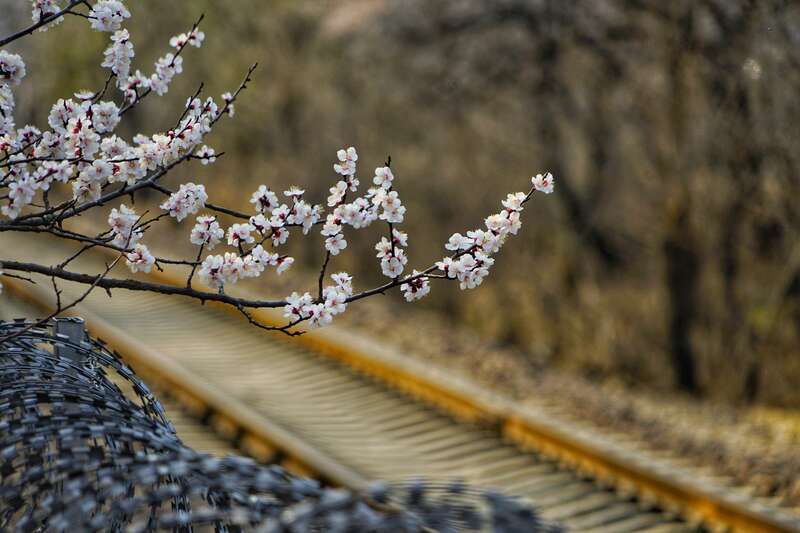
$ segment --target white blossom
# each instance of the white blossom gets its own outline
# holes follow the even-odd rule
[[[497,252],[502,245],[503,237],[491,231],[485,231],[481,229],[467,231],[467,234],[474,244],[479,247],[485,252],[489,254]]]
[[[244,261],[236,253],[227,252],[223,255],[208,255],[201,264],[198,274],[201,280],[208,285],[219,290],[227,284],[235,284],[244,274]]]
[[[48,123],[52,129],[60,133],[66,133],[66,129],[69,123],[89,108],[90,103],[77,103],[70,99],[58,99],[56,103],[52,107],[48,119]]]
[[[32,0],[32,10],[31,15],[34,23],[38,23],[44,19],[60,12],[61,8],[56,0]],[[46,30],[50,24],[57,24],[63,21],[63,15],[45,25],[41,28],[41,32]]]
[[[85,102],[90,104],[92,99],[95,97],[96,93],[90,90],[81,90],[76,92],[72,95],[80,101]]]
[[[454,233],[449,239],[447,244],[445,244],[445,248],[449,250],[455,251],[462,250],[466,250],[470,248],[474,245],[474,240],[463,236],[459,233]]]
[[[295,186],[291,186],[288,190],[284,191],[284,196],[292,198],[296,200],[300,198],[306,191]]]
[[[410,302],[421,299],[430,292],[429,278],[426,276],[415,277],[422,273],[414,269],[411,278],[400,286],[406,301]]]
[[[20,84],[27,72],[21,56],[0,49],[0,159],[4,160],[0,214],[13,219],[31,207],[42,209],[24,220],[51,219],[60,227],[61,220],[111,199],[136,192],[138,188],[108,187],[114,183],[134,185],[188,158],[199,159],[204,166],[216,162],[217,152],[203,141],[222,112],[234,117],[234,94],[226,91],[220,99],[189,97],[178,123],[170,130],[134,136],[130,143],[113,132],[120,123],[120,113],[151,92],[165,95],[173,78],[182,72],[182,51],[188,46],[201,47],[206,35],[197,29],[170,38],[171,51],[156,60],[152,75],[130,70],[135,50],[128,31],[121,26],[130,14],[122,0],[92,0],[87,16],[93,29],[110,33],[110,42],[103,52],[102,67],[110,69],[123,96],[99,102],[106,91],[77,91],[71,98],[58,100],[48,114],[49,131],[27,125],[18,129],[14,119],[15,97],[10,87]],[[496,260],[492,256],[521,226],[521,212],[528,195],[521,192],[508,194],[499,211],[485,218],[483,227],[452,235],[444,247],[453,253],[435,264],[445,277],[415,270],[406,277],[408,235],[391,225],[403,223],[406,209],[394,187],[394,175],[389,165],[377,167],[368,190],[360,193],[356,176],[358,157],[355,147],[338,150],[334,170],[340,177],[329,190],[327,204],[331,209],[321,230],[328,255],[336,256],[348,247],[343,231],[345,224],[359,230],[380,219],[389,223],[391,231],[374,246],[382,273],[397,283],[406,301],[415,301],[429,294],[431,277],[457,279],[462,290],[480,286]],[[263,184],[249,197],[256,213],[245,223],[235,223],[225,232],[215,216],[198,216],[190,234],[190,243],[212,251],[224,238],[239,251],[206,256],[198,266],[199,278],[222,293],[225,287],[242,279],[259,277],[270,266],[280,275],[292,266],[295,259],[263,248],[268,239],[274,248],[287,242],[292,228],[301,227],[305,235],[323,218],[323,207],[303,199],[305,191],[293,185],[278,196]],[[285,300],[284,315],[294,323],[305,321],[309,328],[325,326],[346,309],[353,292],[352,277],[346,271],[330,275],[332,284],[322,287],[319,298],[294,292]],[[141,241],[149,222],[142,224],[135,210],[122,204],[108,212],[109,230],[97,237],[119,249],[132,273],[151,271],[157,260]],[[185,182],[159,206],[179,222],[204,208],[208,199],[204,186]],[[32,17],[38,22],[61,11],[62,0],[32,0]],[[535,191],[553,193],[554,177],[548,173],[530,178]],[[63,190],[48,198],[47,194],[57,183],[70,184],[74,201],[62,210]],[[82,203],[94,199],[95,205]]]
[[[205,206],[208,197],[204,185],[197,185],[192,182],[180,185],[179,190],[172,194],[169,199],[160,205],[161,209],[169,211],[170,216],[174,217],[180,222],[189,215],[195,213]]]
[[[113,131],[120,121],[119,109],[114,102],[100,102],[91,106],[92,116],[92,123],[95,129],[99,133],[105,133]]]
[[[233,103],[233,96],[230,92],[226,92],[221,95],[221,99],[226,103],[226,108],[228,117],[230,118],[234,117],[235,113],[235,106]]]
[[[447,278],[453,279],[457,276],[457,271],[456,264],[451,257],[445,257],[440,261],[435,263],[436,267],[449,277]]]
[[[250,217],[249,222],[252,227],[257,231],[263,235],[267,234],[267,230],[271,228],[269,219],[268,219],[262,214],[260,213]]]
[[[303,234],[307,234],[312,226],[317,223],[320,217],[320,210],[319,206],[312,206],[302,201],[298,201],[292,209],[292,213],[287,220],[291,223],[301,225],[303,229]]]
[[[92,28],[104,32],[109,32],[118,30],[122,21],[130,16],[129,12],[121,1],[115,0],[98,0],[89,13]]]
[[[532,177],[531,181],[535,189],[546,194],[552,193],[554,189],[554,179],[551,173],[547,171],[546,175],[538,174]]]
[[[126,262],[131,271],[135,273],[140,271],[146,273],[150,272],[155,261],[154,257],[145,245],[138,243],[134,246],[134,250],[126,255],[127,260]]]
[[[259,265],[259,274],[267,266],[277,266],[281,257],[276,253],[271,253],[264,249],[260,244],[253,247],[245,258],[246,267],[248,262],[249,262]]]
[[[202,245],[211,250],[221,241],[225,234],[224,230],[220,226],[215,216],[200,216],[196,218],[196,223],[191,232],[190,239],[191,243],[200,246]]]
[[[250,203],[253,203],[257,212],[262,213],[271,213],[279,204],[277,195],[268,189],[266,185],[260,185],[257,191],[251,196]]]
[[[362,197],[355,200],[351,203],[338,205],[334,212],[334,216],[343,223],[348,224],[357,229],[367,227],[372,222],[377,219],[377,215],[376,211],[367,199]]]
[[[73,199],[81,202],[89,200],[95,201],[100,199],[102,192],[102,185],[100,182],[88,180],[81,176],[79,178],[72,182],[73,195]]]
[[[307,292],[301,295],[297,292],[294,292],[286,298],[287,303],[284,309],[284,316],[293,321],[305,319],[312,315],[313,299],[309,293]]]
[[[244,261],[237,253],[227,252],[223,255],[222,272],[221,272],[223,284],[235,284],[244,274]]]
[[[308,325],[309,329],[313,329],[325,326],[331,323],[333,318],[333,314],[328,306],[324,304],[315,304],[310,307],[310,311]]]
[[[323,290],[323,295],[324,305],[331,315],[335,315],[345,312],[347,305],[347,298],[349,295],[343,288],[337,285],[332,286],[326,286]]]
[[[128,82],[130,71],[131,60],[135,56],[134,47],[130,40],[129,32],[125,28],[115,32],[111,38],[112,43],[104,52],[104,60],[101,66],[109,69],[116,75],[118,88],[124,89]]]
[[[277,269],[276,270],[277,274],[281,274],[290,268],[294,262],[294,258],[287,256],[278,259]]]
[[[136,244],[144,234],[140,228],[135,228],[139,218],[134,209],[128,208],[125,204],[121,204],[119,209],[115,208],[111,210],[108,219],[108,223],[110,226],[114,237],[111,242],[116,246],[127,249]]]
[[[113,165],[103,160],[96,160],[84,168],[80,175],[83,178],[90,182],[101,184],[104,184],[107,179],[113,173]]]
[[[200,279],[206,284],[214,288],[220,288],[224,285],[223,272],[223,268],[224,260],[222,255],[209,255],[204,259],[198,272]]]
[[[65,148],[69,151],[69,155],[77,157],[88,158],[92,157],[99,150],[100,144],[100,137],[91,126],[91,123],[85,115],[81,114],[69,120],[67,124],[65,136]]]
[[[282,204],[274,209],[271,214],[270,222],[273,228],[278,228],[282,227],[287,224],[291,215],[291,210],[286,204]]]
[[[264,265],[251,255],[248,255],[243,258],[242,262],[241,275],[242,278],[254,278],[260,276],[264,269]]]
[[[331,237],[341,232],[342,230],[342,226],[339,222],[337,218],[333,214],[329,214],[324,225],[320,233],[324,236]]]
[[[396,191],[390,191],[386,194],[385,194],[381,203],[382,211],[380,218],[390,223],[401,223],[403,222],[406,209],[402,204]]]
[[[327,203],[329,207],[334,207],[340,204],[343,200],[347,191],[348,185],[346,181],[339,181],[334,186],[329,189],[330,194],[327,199]]]
[[[118,86],[121,91],[123,91],[126,102],[133,102],[137,100],[140,91],[143,91],[150,88],[150,79],[139,70],[137,69],[135,73],[127,78],[127,80],[118,80]]]
[[[123,154],[122,159],[133,159],[135,160],[121,162],[115,165],[120,169],[117,173],[109,177],[109,182],[125,182],[129,185],[133,185],[138,181],[144,178],[147,174],[147,168],[141,164],[138,159],[139,153],[137,149],[129,149]]]
[[[394,228],[392,232],[392,239],[396,247],[397,246],[406,247],[408,244],[408,237],[407,233],[401,231],[395,228]]]
[[[227,234],[227,241],[230,246],[238,246],[247,243],[253,243],[255,239],[251,233],[256,229],[248,223],[240,224],[242,223],[236,223],[229,227]]]
[[[265,269],[269,265],[276,265],[279,258],[278,254],[274,254],[266,251],[261,245],[256,245],[243,259],[242,277],[258,277]]]
[[[200,48],[205,38],[204,32],[195,29],[188,34],[186,33],[182,33],[171,38],[169,41],[170,46],[178,50],[188,44],[197,48]]]
[[[386,166],[382,167],[375,168],[375,175],[373,179],[373,183],[378,186],[382,188],[387,190],[391,188],[394,177],[390,167]]]
[[[285,243],[288,240],[290,233],[288,229],[281,227],[275,227],[273,224],[273,229],[271,239],[273,246],[278,246]]]
[[[502,200],[502,204],[507,210],[519,212],[523,210],[522,202],[526,199],[526,193],[521,192],[514,193],[508,194],[506,200]]]
[[[216,161],[215,150],[207,145],[204,145],[194,153],[195,157],[200,158],[203,165],[213,164]]]
[[[437,268],[441,270],[450,278],[458,278],[461,290],[470,289],[477,287],[489,273],[489,268],[494,264],[494,259],[483,252],[475,250],[474,254],[465,254],[457,258],[446,257],[441,261],[436,263]]]
[[[150,76],[149,81],[149,87],[160,96],[164,95],[168,92],[168,88],[174,76],[182,72],[182,66],[183,58],[170,53],[158,59],[155,65],[155,73]]]
[[[336,235],[329,237],[325,240],[325,247],[328,252],[332,255],[337,255],[343,250],[347,247],[347,242],[341,233],[336,234]]]
[[[10,183],[8,187],[8,191],[9,200],[7,204],[0,207],[0,213],[12,219],[17,218],[23,208],[31,203],[35,194],[35,187],[31,177],[24,176],[19,179]]]
[[[402,249],[396,249],[394,255],[388,254],[381,259],[381,267],[383,275],[392,279],[399,277],[402,273],[404,269],[404,265],[407,263],[407,259]]]
[[[374,247],[377,252],[376,257],[381,258],[391,256],[392,252],[392,243],[386,237],[382,237],[380,241]]]
[[[26,69],[25,64],[19,55],[10,53],[4,50],[0,50],[0,83],[6,83],[17,86],[26,75]]]
[[[352,277],[346,272],[340,272],[332,275],[331,274],[331,278],[337,287],[349,297],[353,294],[352,283]]]
[[[50,182],[54,181],[62,183],[66,183],[73,174],[73,168],[68,161],[45,161],[40,168],[47,172],[47,180]],[[47,190],[46,186],[41,188]]]
[[[17,135],[12,135],[15,127],[15,123],[13,115],[15,106],[15,101],[13,92],[8,84],[0,83],[0,152],[6,152],[12,143],[16,144],[18,141]]]
[[[333,165],[334,171],[339,174],[345,176],[355,175],[358,157],[356,149],[352,146],[346,149],[341,149],[337,151],[337,157],[340,162]]]
[[[123,159],[129,153],[130,148],[124,140],[116,135],[114,135],[103,138],[100,144],[100,150],[107,158],[116,160],[117,159]]]

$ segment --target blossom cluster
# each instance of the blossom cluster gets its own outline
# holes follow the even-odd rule
[[[193,214],[205,206],[208,197],[204,185],[197,185],[191,182],[181,185],[178,191],[170,195],[169,199],[159,206],[166,211],[179,222],[186,218],[189,214]]]
[[[33,22],[37,23],[46,18],[57,14],[61,9],[57,1],[55,0],[32,0],[32,11],[31,11]],[[63,21],[63,16],[51,22],[51,24],[57,24]],[[42,31],[46,31],[48,25],[42,26]]]
[[[134,246],[134,250],[126,255],[128,265],[132,272],[142,272],[149,273],[155,263],[155,259],[146,246],[142,244],[138,243]]]
[[[121,1],[117,0],[98,0],[92,8],[89,14],[92,28],[102,32],[111,32],[119,29],[123,20],[130,17],[130,13]]]
[[[49,129],[43,131],[31,125],[16,129],[14,118],[15,101],[11,88],[19,84],[26,75],[26,66],[19,55],[0,50],[0,176],[0,187],[9,189],[0,208],[0,214],[11,219],[17,219],[26,207],[34,203],[37,194],[45,195],[54,181],[71,185],[73,200],[79,203],[97,201],[108,184],[123,183],[131,186],[148,178],[153,172],[170,166],[191,154],[210,130],[220,111],[213,99],[188,99],[186,112],[175,129],[151,135],[136,135],[131,142],[113,134],[128,107],[150,92],[164,95],[174,76],[182,71],[181,49],[187,44],[199,47],[205,36],[195,28],[191,32],[174,37],[171,41],[179,50],[156,60],[154,73],[147,77],[139,71],[131,75],[131,61],[135,54],[129,32],[121,26],[131,13],[120,0],[97,0],[86,16],[94,29],[112,34],[101,66],[110,69],[127,105],[120,106],[112,100],[101,100],[106,92],[81,91],[68,98],[59,99],[51,109],[48,118]],[[61,11],[57,1],[33,0],[33,17],[36,22]],[[178,198],[174,217],[181,217],[193,212],[193,204],[181,203]],[[214,162],[214,151],[204,145],[199,151],[204,162]],[[229,108],[230,93],[224,105]]]
[[[338,150],[337,157],[338,161],[333,165],[334,171],[343,177],[329,191],[328,204],[333,210],[326,218],[321,234],[325,237],[325,248],[330,255],[337,255],[348,246],[342,232],[345,224],[357,229],[368,227],[377,220],[384,220],[391,226],[403,222],[406,209],[393,187],[394,176],[391,169],[388,165],[376,168],[372,182],[375,186],[368,189],[364,195],[356,197],[351,203],[346,201],[348,192],[357,193],[360,183],[356,177],[358,156],[355,147]],[[376,246],[381,263],[381,269],[384,275],[393,279],[399,277],[408,261],[403,250],[408,239],[405,233],[392,229],[391,234],[391,241],[384,237]]]
[[[227,285],[235,284],[241,279],[258,277],[264,272],[267,266],[276,267],[276,272],[280,274],[290,267],[294,260],[293,258],[269,252],[260,244],[255,246],[243,256],[233,252],[226,252],[220,255],[210,255],[205,258],[200,267],[199,274],[203,282],[214,288],[222,289]]]
[[[348,298],[353,295],[352,278],[347,272],[342,272],[331,275],[332,285],[328,285],[323,289],[321,301],[314,299],[309,292],[301,294],[294,292],[286,298],[287,303],[284,309],[284,316],[293,323],[308,321],[308,327],[312,329],[330,324],[335,316],[346,310]]]
[[[137,227],[139,218],[134,209],[128,208],[125,204],[121,204],[119,209],[113,208],[110,214],[108,220],[113,238],[111,243],[119,247],[126,249],[137,244],[143,235],[143,231],[141,227]]]
[[[404,249],[407,245],[407,234],[396,229],[392,229],[391,240],[384,237],[374,246],[377,252],[376,256],[380,259],[380,264],[383,275],[390,278],[395,279],[401,275],[405,266],[408,262]]]
[[[497,254],[508,239],[520,231],[522,211],[534,192],[553,193],[554,179],[549,173],[531,177],[531,191],[508,194],[500,211],[487,217],[482,227],[452,235],[444,247],[451,253],[427,268],[409,270],[408,235],[398,227],[404,223],[407,210],[397,189],[391,159],[376,167],[366,188],[358,178],[359,154],[354,146],[337,150],[333,168],[336,178],[322,204],[295,185],[279,193],[262,184],[250,195],[251,212],[245,213],[211,204],[204,184],[185,182],[174,191],[158,182],[175,166],[189,160],[212,165],[221,154],[204,142],[219,118],[235,116],[234,103],[253,69],[237,91],[223,93],[218,101],[197,94],[187,99],[173,129],[125,138],[116,132],[124,115],[149,94],[165,95],[174,77],[183,71],[183,52],[188,46],[200,48],[206,37],[196,26],[169,39],[170,52],[157,59],[150,75],[134,69],[135,50],[129,31],[122,26],[131,15],[122,0],[72,2],[65,12],[78,5],[90,9],[84,16],[95,30],[110,34],[101,67],[110,71],[105,87],[99,91],[80,91],[59,100],[50,108],[45,129],[29,125],[17,129],[14,119],[15,100],[12,89],[22,83],[27,71],[21,56],[0,49],[0,214],[10,221],[0,221],[0,231],[17,223],[36,227],[63,238],[73,238],[88,247],[108,247],[120,255],[110,268],[123,258],[131,273],[147,273],[167,262],[191,269],[182,294],[230,302],[231,295],[220,297],[191,286],[194,275],[220,294],[239,281],[261,277],[269,269],[280,275],[292,266],[295,259],[281,252],[293,232],[309,235],[318,226],[324,257],[316,293],[296,291],[268,306],[283,308],[288,328],[304,323],[311,328],[327,325],[353,301],[397,287],[409,303],[429,295],[433,278],[457,280],[462,290],[478,287],[488,275]],[[374,246],[384,284],[354,295],[352,276],[343,271],[327,276],[330,282],[323,286],[329,262],[349,247],[345,232],[371,227],[375,222],[380,228],[380,238]],[[128,195],[133,203],[137,190],[149,189],[167,197],[158,206],[162,212],[147,219],[122,202],[108,213],[108,229],[94,237],[65,231],[62,221]],[[180,260],[156,257],[142,241],[151,225],[169,216],[179,223],[194,215],[188,239],[197,249],[196,259]],[[59,0],[32,0],[33,28],[45,29],[63,18]],[[53,206],[50,192],[60,183],[70,199]],[[117,90],[117,99],[105,94]]]
[[[228,245],[236,248],[237,252],[227,252],[221,255],[213,255],[205,258],[199,271],[201,280],[214,288],[221,289],[242,279],[261,276],[267,266],[275,267],[278,275],[287,270],[295,261],[292,257],[264,250],[265,243],[275,248],[287,242],[292,227],[299,227],[305,235],[320,219],[322,207],[306,202],[303,198],[305,191],[293,186],[282,193],[286,201],[282,203],[277,194],[262,184],[252,195],[250,201],[254,205],[255,213],[247,222],[233,224],[224,231],[214,217],[199,217],[190,237],[192,244],[213,248],[225,236]]]
[[[484,222],[485,228],[478,228],[467,232],[466,236],[459,233],[453,233],[444,247],[448,250],[453,251],[455,255],[447,256],[436,263],[436,267],[450,279],[458,279],[461,290],[475,288],[483,282],[495,260],[492,255],[499,251],[510,235],[516,235],[521,227],[521,213],[531,193],[517,192],[508,195],[502,202],[503,209],[498,213],[487,217]],[[548,172],[546,175],[536,175],[531,180],[533,189],[548,194],[553,192],[553,176]]]

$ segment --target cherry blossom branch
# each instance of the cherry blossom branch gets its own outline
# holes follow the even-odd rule
[[[319,273],[318,282],[318,301],[323,301],[323,286],[326,270],[329,263],[331,256],[331,251],[326,251],[325,258]]]
[[[192,280],[199,265],[204,251],[205,246],[204,244],[199,247],[197,256],[195,262],[192,266],[186,283],[186,287],[190,289],[192,288]]]
[[[108,278],[101,279],[97,276],[75,272],[60,268],[31,263],[13,261],[2,259],[0,263],[4,270],[40,274],[83,284],[94,284],[98,287],[109,290],[120,289],[142,292],[150,292],[168,295],[175,295],[184,296],[205,302],[210,301],[224,303],[235,307],[240,306],[248,308],[278,308],[286,305],[286,300],[253,300],[234,297],[225,294],[215,293],[171,285],[130,279]]]
[[[87,0],[71,0],[67,6],[54,14],[42,18],[36,23],[7,37],[0,40],[0,48],[1,48],[23,37],[31,34],[40,28],[58,19],[62,16],[68,13],[75,7],[80,4],[85,4]]]
[[[38,283],[30,277],[22,276],[14,274],[7,273],[3,273],[2,275],[7,278],[16,279],[30,283],[34,285]],[[0,266],[2,266],[2,263],[0,263]]]
[[[249,83],[256,64],[252,65],[235,91],[221,95],[221,105],[210,96],[201,101],[204,86],[201,82],[182,110],[172,128],[166,132],[134,136],[132,144],[113,133],[123,116],[151,93],[165,94],[173,77],[182,71],[182,53],[188,45],[199,47],[206,36],[198,29],[202,15],[188,32],[169,39],[174,52],[157,59],[153,75],[131,74],[131,60],[135,55],[128,31],[120,24],[131,15],[120,0],[82,0],[90,14],[63,11],[89,20],[93,29],[111,34],[102,65],[111,71],[100,91],[75,93],[75,99],[60,99],[51,109],[46,132],[32,126],[17,128],[13,121],[14,100],[9,86],[18,85],[27,72],[20,56],[0,50],[0,162],[0,217],[0,232],[47,234],[80,245],[55,267],[31,262],[3,261],[3,276],[22,277],[18,272],[49,276],[56,297],[56,314],[80,303],[98,286],[108,292],[119,289],[174,295],[232,306],[255,327],[296,336],[304,333],[297,328],[302,323],[310,329],[328,324],[352,302],[397,288],[409,303],[428,295],[432,280],[458,281],[462,290],[479,286],[496,260],[492,257],[521,226],[521,212],[535,190],[552,193],[553,179],[550,174],[533,176],[530,192],[508,194],[500,211],[484,219],[484,227],[452,235],[444,247],[453,253],[423,270],[407,272],[408,235],[400,229],[407,212],[395,188],[390,156],[375,172],[371,186],[364,192],[356,175],[358,155],[354,147],[339,150],[333,169],[339,176],[327,199],[327,210],[306,200],[305,191],[293,186],[279,194],[262,185],[251,195],[252,213],[210,202],[204,184],[184,183],[175,188],[163,182],[173,168],[192,158],[207,166],[224,154],[202,143],[223,116],[234,117],[236,100]],[[293,234],[319,231],[324,238],[325,256],[312,292],[293,292],[281,300],[247,299],[226,294],[226,289],[243,279],[259,277],[270,267],[279,275],[291,266],[295,259],[277,251]],[[390,281],[360,292],[354,292],[352,278],[347,272],[327,273],[336,256],[348,247],[343,228],[364,229],[381,219],[389,230],[375,246],[381,271]],[[179,223],[191,215],[197,215],[188,240],[198,248],[194,259],[156,257],[142,240],[157,223],[170,216]],[[161,270],[164,263],[189,268],[184,287],[137,279],[108,276],[122,258],[132,273]],[[93,249],[112,251],[117,258],[98,276],[66,269],[74,260]],[[65,228],[66,222],[111,203],[107,231],[74,231]],[[141,213],[119,201],[128,196],[135,203],[139,191],[150,189],[167,197],[154,215],[151,208]],[[64,307],[59,280],[89,285],[77,300]],[[256,319],[251,309],[283,308],[285,325],[266,324]],[[59,183],[73,188],[71,198],[51,206],[50,193]],[[121,109],[114,101],[102,102],[114,79],[124,98]],[[57,20],[56,4],[38,3],[42,19]],[[236,222],[224,229],[216,216],[232,217]],[[220,244],[228,249],[220,254],[209,253]],[[193,287],[195,276],[209,289]]]
[[[292,331],[290,329],[308,319],[300,319],[292,321],[282,326],[277,326],[263,323],[254,318],[252,314],[248,312],[243,306],[237,306],[236,309],[247,319],[248,323],[258,328],[266,331],[283,333],[291,337],[303,335],[305,331]]]
[[[56,298],[56,308],[47,316],[12,334],[0,338],[0,342],[4,342],[12,339],[34,328],[46,323],[55,317],[77,306],[87,298],[91,293],[105,278],[123,256],[121,253],[111,263],[107,264],[105,270],[100,274],[95,277],[95,281],[77,298],[69,304],[65,306],[62,304],[61,297],[62,292],[58,287],[55,280],[55,276],[51,277]]]
[[[152,88],[148,87],[141,95],[137,93],[135,98],[128,104],[121,109],[119,113],[121,116],[127,113],[152,92]],[[175,62],[180,55],[189,43],[188,39],[187,41],[180,45],[174,55],[173,59],[170,63],[169,67],[174,67]],[[193,25],[189,33],[192,34],[196,32],[205,16],[205,14],[201,14],[197,21]],[[248,74],[252,73],[252,69]]]
[[[78,163],[82,163],[90,165],[96,161],[103,161],[110,164],[113,164],[138,161],[139,159],[135,157],[115,159],[87,159],[79,157],[75,157],[71,158],[67,157],[62,158],[44,157],[30,157],[32,158],[18,159],[4,163],[0,162],[0,168],[5,168],[17,165],[25,165],[37,162],[57,162]]]
[[[151,187],[156,181],[164,176],[176,166],[187,160],[192,156],[192,152],[188,152],[175,161],[155,172],[150,177],[131,186],[123,186],[118,190],[107,194],[96,200],[77,206],[70,207],[70,202],[66,202],[47,211],[26,216],[19,217],[14,223],[32,226],[49,225],[75,216],[95,207],[102,205],[122,196],[130,195],[144,188]],[[251,77],[258,64],[254,63],[248,70],[243,80],[221,111],[210,121],[213,126],[227,111],[233,104],[238,96],[252,79]],[[8,224],[0,221],[0,231]],[[63,211],[54,217],[50,216],[60,211]]]
[[[217,205],[212,203],[206,202],[205,207],[210,210],[244,220],[249,220],[251,216],[243,212]],[[172,196],[176,191],[172,190],[157,183],[153,183],[148,187],[167,196]]]
[[[36,233],[45,233],[63,239],[84,243],[91,248],[97,247],[107,249],[115,252],[128,253],[132,251],[133,247],[125,247],[116,245],[110,242],[112,238],[103,238],[99,235],[95,237],[91,237],[82,234],[69,231],[62,228],[51,227],[30,227],[26,226],[16,227],[12,227],[4,229],[0,229],[0,231],[10,231]],[[199,261],[192,261],[160,257],[154,257],[155,261],[159,263],[175,265],[190,266],[195,267],[199,265]]]

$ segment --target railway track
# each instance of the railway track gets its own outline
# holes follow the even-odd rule
[[[279,462],[292,471],[357,489],[374,479],[397,481],[422,476],[434,480],[460,478],[476,485],[500,489],[531,501],[546,519],[559,521],[572,530],[617,532],[632,531],[671,532],[731,528],[743,531],[800,531],[800,522],[793,516],[717,486],[701,482],[641,454],[567,424],[522,412],[464,382],[457,381],[361,339],[345,339],[335,330],[306,335],[297,341],[258,331],[221,309],[151,294],[118,292],[111,300],[98,291],[75,311],[86,318],[91,332],[109,342],[156,390],[166,391],[182,410],[209,426],[218,437],[262,461]],[[46,291],[10,279],[9,290],[15,300],[44,309],[48,304]],[[207,427],[194,428],[202,437]]]

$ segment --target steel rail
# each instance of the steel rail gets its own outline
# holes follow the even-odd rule
[[[321,329],[291,339],[295,342],[432,405],[461,421],[482,424],[498,429],[503,437],[527,450],[533,450],[564,462],[596,478],[657,501],[665,508],[675,509],[691,520],[738,531],[771,532],[800,532],[800,519],[789,514],[746,497],[732,494],[725,488],[697,482],[689,473],[681,475],[633,451],[620,452],[619,447],[595,434],[584,438],[581,428],[523,410],[500,398],[489,395],[474,384],[458,380],[447,374],[432,370],[429,366],[397,356],[378,343],[333,329]],[[266,324],[281,325],[280,315],[273,310],[257,309],[251,315]],[[153,274],[163,283],[181,285],[182,279],[167,270]],[[235,309],[223,306],[229,312],[238,313]]]

